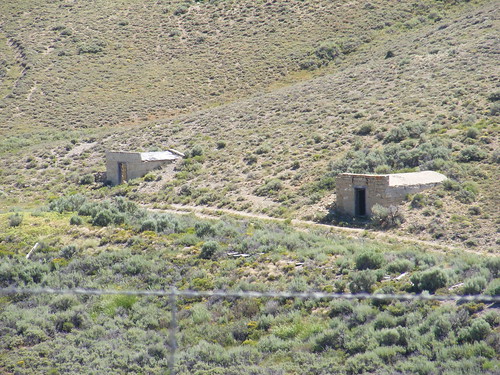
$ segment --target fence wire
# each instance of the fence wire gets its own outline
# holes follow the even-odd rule
[[[363,299],[386,300],[398,300],[402,301],[417,300],[449,301],[472,302],[483,302],[496,303],[500,302],[500,295],[488,296],[490,295],[438,295],[426,293],[416,294],[350,293],[337,293],[306,291],[307,292],[267,291],[263,292],[257,291],[238,291],[216,290],[207,291],[185,290],[180,290],[174,287],[164,290],[116,290],[76,288],[72,289],[36,288],[27,288],[10,287],[6,288],[0,288],[0,295],[15,294],[62,294],[85,295],[130,295],[141,296],[180,297],[230,297],[253,298],[289,298],[312,299]]]
[[[37,288],[25,288],[11,287],[7,288],[0,288],[0,295],[21,294],[96,295],[123,295],[146,296],[168,297],[171,310],[171,321],[168,340],[169,348],[168,375],[176,375],[175,365],[176,359],[178,326],[177,321],[177,297],[217,297],[228,298],[232,297],[247,298],[288,298],[311,299],[362,299],[385,300],[412,301],[418,300],[429,301],[481,302],[490,303],[500,303],[500,295],[489,296],[485,295],[435,295],[424,292],[420,294],[398,294],[338,293],[316,292],[312,291],[304,292],[269,291],[265,292],[253,291],[236,291],[214,290],[210,291],[180,290],[174,287],[167,290],[111,290],[76,288],[72,289]]]

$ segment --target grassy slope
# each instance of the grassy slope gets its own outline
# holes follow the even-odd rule
[[[480,185],[476,204],[482,215],[464,217],[468,204],[459,203],[450,192],[439,198],[443,207],[407,212],[412,222],[443,227],[445,239],[494,249],[495,219],[494,193],[498,188],[498,167],[492,161],[494,149],[498,147],[497,116],[492,116],[487,96],[495,91],[495,9],[493,1],[468,4],[463,8],[424,0],[418,8],[409,3],[372,2],[373,8],[360,3],[289,3],[221,2],[194,4],[182,12],[177,4],[168,6],[160,2],[145,7],[133,1],[111,9],[103,5],[98,15],[80,4],[60,7],[60,3],[47,4],[35,12],[11,8],[1,26],[7,37],[22,41],[23,57],[30,68],[2,104],[3,128],[8,136],[2,144],[5,150],[18,150],[12,157],[5,153],[6,166],[2,168],[3,200],[8,206],[25,205],[58,193],[82,190],[77,184],[81,174],[103,169],[103,152],[107,149],[160,149],[171,146],[187,151],[195,144],[204,148],[204,156],[181,167],[172,183],[169,171],[162,181],[94,192],[99,196],[122,193],[136,199],[217,205],[284,216],[312,216],[335,199],[316,182],[329,173],[329,162],[343,158],[350,149],[379,149],[387,130],[407,121],[420,120],[427,122],[426,138],[449,140],[454,159],[470,143],[476,144],[488,154],[483,162],[462,163],[444,172],[461,181],[473,180]],[[322,41],[355,42],[358,51],[340,57],[318,71],[298,71],[299,64],[316,58],[311,54]],[[19,151],[18,144],[34,144],[61,136],[69,142]],[[232,103],[171,118],[147,121],[148,116],[157,117],[228,102]],[[265,185],[270,178],[279,178],[280,190],[257,194],[255,189]],[[370,123],[374,130],[367,136],[356,135],[357,128]],[[90,45],[104,50],[94,54],[76,52]],[[465,136],[468,126],[480,129],[475,140]],[[425,238],[440,237],[422,230],[406,228]],[[106,137],[106,124],[122,124]],[[289,86],[290,81],[315,76],[319,77]],[[191,193],[180,196],[182,186],[189,186]],[[446,17],[435,24],[436,12]],[[28,2],[10,6],[30,8]],[[30,138],[18,136],[24,131],[32,134]],[[390,49],[396,57],[384,59]],[[98,131],[88,130],[98,125],[105,126]]]

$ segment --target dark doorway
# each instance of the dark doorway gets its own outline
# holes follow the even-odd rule
[[[355,215],[358,216],[366,216],[366,188],[355,188]]]
[[[118,184],[121,184],[127,181],[128,180],[127,175],[127,167],[126,163],[120,163],[119,161],[118,166]]]

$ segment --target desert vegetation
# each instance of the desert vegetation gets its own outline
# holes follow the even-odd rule
[[[499,295],[498,224],[500,94],[496,74],[498,55],[498,3],[492,0],[334,1],[173,0],[149,2],[140,0],[52,1],[21,0],[0,3],[0,287],[132,290],[180,290],[301,291],[475,295]],[[330,374],[333,367],[341,374],[494,374],[499,372],[499,306],[481,302],[195,297],[177,299],[178,321],[176,371],[180,374]],[[125,295],[34,295],[21,293],[0,296],[0,372],[8,374],[161,373],[168,372],[171,319],[169,297]],[[372,221],[349,219],[335,214],[335,182],[339,172],[394,173],[433,169],[446,175],[449,180],[432,190],[411,195],[397,209],[377,207]],[[186,154],[179,162],[118,186],[110,186],[95,177],[105,171],[104,151],[156,151],[175,148]],[[217,220],[171,213],[205,208]]]
[[[351,238],[320,230],[311,232],[297,231],[286,224],[231,219],[205,220],[144,210],[122,197],[102,202],[90,201],[80,196],[69,196],[53,201],[46,210],[25,214],[21,225],[11,226],[7,213],[0,217],[3,260],[0,269],[0,287],[40,287],[127,290],[163,290],[172,287],[191,290],[364,292],[375,293],[498,294],[500,263],[497,257],[429,251],[421,246],[383,243],[360,238]],[[449,374],[494,373],[498,367],[500,317],[494,305],[479,302],[457,303],[453,302],[320,299],[209,297],[186,297],[177,299],[178,320],[176,370],[180,374],[206,373],[273,374],[331,373],[331,366],[346,374],[399,372],[405,374],[443,372]],[[3,296],[0,307],[1,327],[0,369],[7,373],[37,374],[41,372],[67,374],[99,372],[164,373],[168,367],[171,317],[168,297],[123,295],[39,295],[17,294]],[[42,245],[28,260],[24,255],[28,238]]]

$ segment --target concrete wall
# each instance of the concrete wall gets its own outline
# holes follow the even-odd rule
[[[339,174],[336,180],[337,206],[337,212],[355,216],[355,188],[366,188],[366,212],[367,216],[371,216],[372,212],[372,208],[375,204],[379,204],[385,207],[396,206],[403,202],[408,194],[413,194],[430,188],[440,183],[425,183],[409,185],[389,186],[389,175],[374,175],[352,174]]]
[[[119,184],[119,172],[118,163],[126,163],[127,171],[127,179],[129,180],[142,177],[150,171],[158,168],[163,165],[171,163],[173,161],[153,161],[143,162],[141,159],[140,153],[116,152],[106,152],[106,173],[107,179],[113,185]]]

